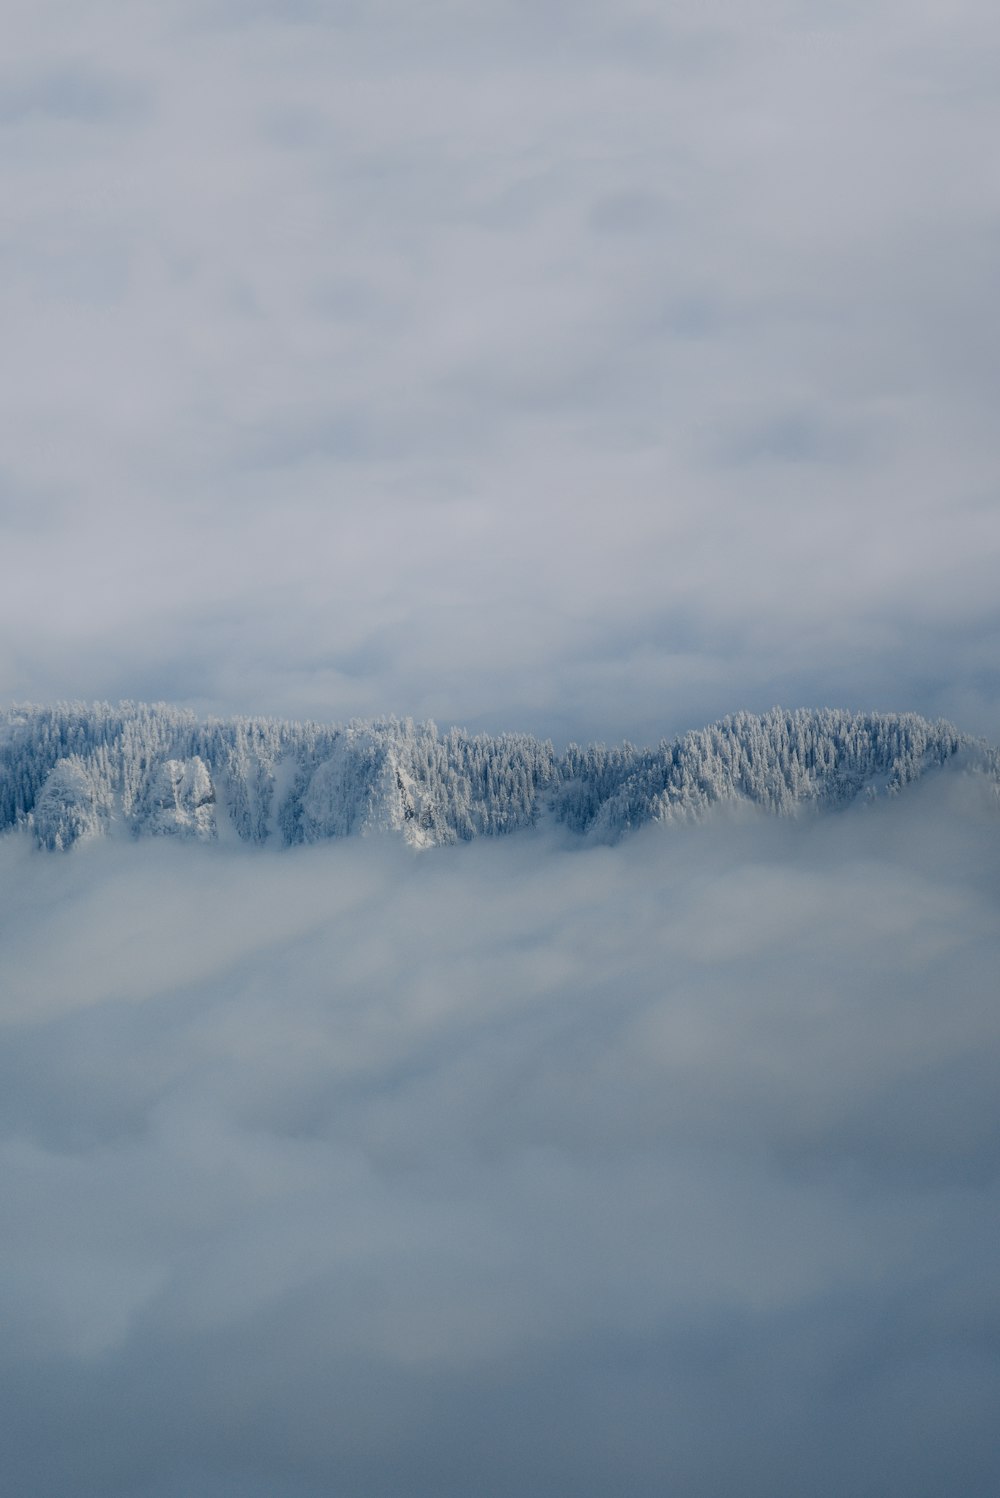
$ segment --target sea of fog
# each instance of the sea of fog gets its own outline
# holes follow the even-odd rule
[[[943,776],[884,806],[790,824],[727,816],[687,830],[651,827],[613,848],[586,848],[542,832],[419,853],[377,838],[277,852],[150,842],[85,845],[64,856],[39,852],[19,833],[0,841],[0,1373],[6,1490],[26,1498],[432,1498],[857,1498],[994,1498],[1000,1487],[995,1415],[1000,1407],[1000,816],[981,785]]]

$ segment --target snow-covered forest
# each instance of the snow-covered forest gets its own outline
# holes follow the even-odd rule
[[[186,709],[128,703],[12,707],[0,718],[0,829],[29,826],[41,847],[66,850],[81,838],[120,832],[291,845],[378,831],[393,831],[418,847],[514,832],[548,818],[594,841],[609,842],[646,823],[697,819],[716,803],[745,801],[781,816],[895,794],[928,771],[949,765],[988,776],[1000,786],[1000,751],[942,721],[932,723],[914,714],[854,713],[830,709],[741,713],[652,748],[571,745],[560,755],[549,742],[515,732],[491,737],[397,718],[335,726],[261,718],[200,721]]]

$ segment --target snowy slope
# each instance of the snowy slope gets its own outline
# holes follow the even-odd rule
[[[289,844],[389,832],[418,847],[514,832],[548,817],[590,840],[610,842],[642,824],[697,819],[719,803],[748,803],[782,817],[897,794],[909,783],[945,766],[987,776],[1000,787],[1000,752],[942,722],[932,723],[913,714],[860,714],[831,710],[740,714],[656,748],[575,746],[558,756],[550,744],[525,735],[477,736],[396,719],[334,726],[246,718],[200,722],[190,713],[168,706],[125,703],[11,708],[0,719],[0,829],[28,825],[42,847],[65,850],[82,838],[121,834]]]

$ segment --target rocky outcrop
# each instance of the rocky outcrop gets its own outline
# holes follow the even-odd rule
[[[199,755],[184,759],[169,758],[153,768],[140,795],[133,818],[133,830],[139,834],[176,836],[203,841],[212,841],[217,835],[216,806],[216,792],[207,766]]]
[[[106,828],[110,807],[111,795],[83,759],[74,755],[59,760],[48,774],[36,803],[33,816],[35,834],[39,845],[54,850],[66,850],[82,838],[100,835]]]

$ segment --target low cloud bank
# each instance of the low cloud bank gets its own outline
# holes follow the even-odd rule
[[[994,1495],[1000,1478],[994,1435],[1000,1384],[1000,1106],[997,1102],[1000,848],[974,781],[922,784],[906,800],[795,825],[717,818],[702,829],[647,829],[619,848],[572,849],[542,833],[418,854],[378,839],[278,852],[98,843],[54,859],[13,836],[0,843],[0,1129],[4,1210],[0,1369],[12,1491],[117,1498],[268,1498],[574,1495],[877,1493]]]

